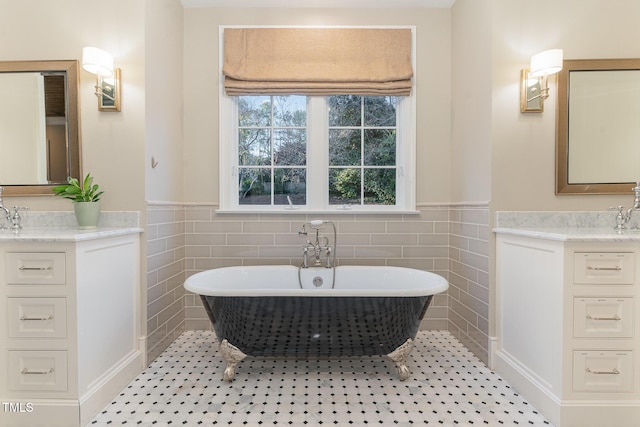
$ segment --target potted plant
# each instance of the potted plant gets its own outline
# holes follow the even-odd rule
[[[89,172],[81,182],[77,178],[69,177],[67,183],[53,187],[53,192],[57,195],[68,199],[74,201],[74,211],[80,229],[90,229],[96,227],[99,219],[100,211],[100,205],[99,200],[104,192],[99,190],[99,186],[93,183],[93,178]]]

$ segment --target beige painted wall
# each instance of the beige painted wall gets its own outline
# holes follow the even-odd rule
[[[146,199],[154,201],[182,201],[183,165],[182,159],[183,141],[182,113],[183,109],[183,66],[182,62],[183,46],[183,10],[179,0],[151,0],[146,2],[146,18],[145,35],[146,43],[145,60],[146,66],[145,87],[145,109],[146,149],[145,160],[146,182]],[[152,158],[158,163],[154,169],[151,165]]]
[[[533,53],[552,47],[563,47],[567,58],[640,57],[640,25],[640,3],[635,0],[617,0],[614,7],[604,0],[544,0],[534,3],[521,0],[458,0],[452,9],[351,10],[347,9],[188,9],[184,11],[184,150],[180,149],[180,121],[174,117],[178,108],[180,88],[173,86],[170,93],[145,95],[145,79],[156,87],[178,75],[180,24],[175,21],[177,0],[150,6],[152,2],[113,1],[109,8],[122,12],[115,21],[110,14],[97,14],[98,4],[81,0],[15,2],[0,0],[0,7],[12,13],[0,14],[0,60],[23,59],[79,59],[83,45],[96,45],[111,51],[123,72],[123,111],[119,113],[99,113],[92,92],[93,76],[81,71],[81,110],[84,168],[91,171],[108,192],[104,199],[105,210],[129,209],[142,210],[143,199],[179,201],[182,197],[176,183],[181,181],[181,151],[184,155],[184,201],[217,202],[217,162],[218,24],[310,25],[416,25],[418,29],[418,133],[418,202],[471,201],[491,200],[492,210],[599,210],[611,205],[630,204],[627,196],[554,196],[555,96],[547,100],[545,114],[520,114],[518,107],[518,75]],[[71,209],[67,202],[43,197],[17,201],[37,209]],[[169,15],[171,23],[163,39],[155,18]],[[145,154],[145,123],[162,121],[164,127],[150,126],[149,148]],[[173,111],[152,109],[148,116],[145,109],[154,103],[172,105]],[[152,154],[162,163],[152,172],[149,165]],[[158,73],[146,72],[146,60],[153,61]],[[170,56],[162,58],[161,46],[168,43]],[[487,70],[491,69],[491,83],[487,82]],[[491,92],[491,105],[484,101]],[[486,46],[490,32],[491,50]],[[485,127],[490,116],[490,133]],[[149,182],[145,193],[145,173]],[[493,58],[487,63],[489,49]],[[167,114],[172,122],[166,126]]]
[[[106,11],[103,3],[81,0],[67,0],[63,2],[52,2],[48,0],[32,0],[28,2],[0,1],[0,60],[81,59],[82,48],[87,45],[99,47],[109,51],[114,55],[117,66],[121,68],[124,82],[122,89],[123,99],[122,113],[102,113],[97,110],[97,100],[93,94],[94,76],[84,70],[80,72],[80,89],[82,156],[84,170],[92,173],[100,185],[107,191],[103,199],[103,210],[144,210],[144,175],[143,160],[145,139],[144,134],[144,81],[145,65],[144,61],[145,39],[144,27],[145,15],[144,2],[133,2],[126,0],[113,0],[106,8],[114,13],[98,13]],[[35,210],[72,210],[72,205],[68,201],[45,197],[9,198],[4,203],[26,205]]]
[[[491,198],[491,118],[492,110],[491,101],[492,97],[491,76],[492,69],[491,40],[491,0],[457,0],[452,9],[452,84],[451,89],[452,97],[451,158],[451,202],[488,202]]]
[[[519,109],[519,71],[527,66],[531,55],[549,48],[563,48],[565,59],[640,57],[640,3],[636,0],[619,0],[615,2],[600,0],[545,0],[534,2],[522,0],[492,0],[493,75],[492,126],[491,140],[492,151],[491,210],[605,210],[608,206],[621,205],[629,206],[633,199],[629,195],[619,196],[592,195],[580,196],[558,196],[554,195],[555,181],[555,111],[556,105],[555,80],[551,86],[551,96],[545,103],[545,112],[541,114],[520,114]]]
[[[365,10],[331,9],[185,9],[184,92],[184,177],[184,200],[188,202],[218,202],[218,102],[219,80],[218,57],[218,25],[413,25],[417,27],[417,125],[417,203],[448,202],[450,192],[449,173],[450,157],[450,49],[450,9],[399,9],[393,10],[377,9]]]

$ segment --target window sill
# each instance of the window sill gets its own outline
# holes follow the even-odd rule
[[[293,209],[289,208],[282,208],[280,209],[217,209],[215,214],[276,214],[280,215],[284,214],[299,215],[305,215],[309,214],[318,215],[322,214],[325,215],[359,214],[376,215],[412,215],[421,213],[417,210],[406,210],[408,209],[396,210],[370,209],[342,209],[320,210]]]

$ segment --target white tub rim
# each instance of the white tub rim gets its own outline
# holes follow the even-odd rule
[[[300,289],[298,282],[298,267],[291,265],[254,265],[252,266],[231,266],[215,268],[193,274],[185,280],[184,287],[187,291],[200,295],[211,296],[244,297],[277,296],[312,296],[335,297],[399,297],[428,296],[437,294],[447,291],[449,285],[447,280],[440,275],[432,272],[412,268],[395,266],[371,266],[349,265],[336,267],[336,289]],[[233,287],[216,285],[211,283],[232,274],[240,274],[247,278],[250,273],[254,275],[261,273],[277,274],[279,279],[290,280],[290,286],[278,288],[235,283]],[[392,287],[387,281],[376,287],[365,287],[359,284],[352,283],[350,287],[341,284],[346,274],[348,281],[353,274],[359,280],[384,280],[381,272],[392,273],[416,280],[423,280],[427,283],[409,285],[394,283]],[[313,269],[308,269],[302,273],[313,274]],[[372,274],[373,269],[375,274],[368,279],[364,274]],[[321,269],[325,274],[331,269]],[[394,280],[387,277],[386,280]]]

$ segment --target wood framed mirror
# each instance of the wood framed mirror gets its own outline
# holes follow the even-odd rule
[[[81,177],[81,145],[79,129],[79,64],[77,60],[52,60],[50,61],[0,61],[0,88],[4,98],[0,110],[0,184],[4,189],[4,196],[18,196],[51,195],[53,186],[66,182],[68,176]]]
[[[640,178],[640,59],[598,59],[594,60],[565,60],[562,71],[558,75],[558,101],[556,131],[556,194],[603,194],[632,193],[631,189]]]

